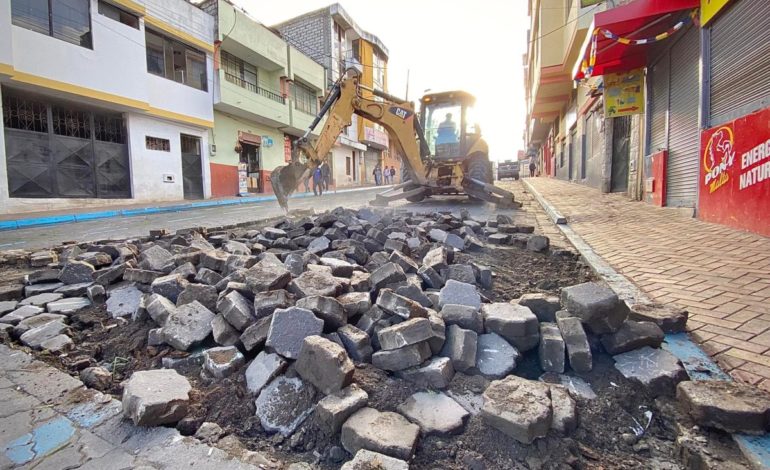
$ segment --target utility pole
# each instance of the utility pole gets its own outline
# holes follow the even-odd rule
[[[407,69],[406,89],[405,96],[405,100],[408,101],[409,86],[410,70],[411,69]]]

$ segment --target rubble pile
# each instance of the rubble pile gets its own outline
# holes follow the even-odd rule
[[[524,355],[535,355],[542,370],[553,374],[586,373],[592,370],[593,355],[602,350],[614,356],[619,372],[658,395],[675,396],[676,386],[688,377],[676,357],[659,348],[665,335],[660,325],[681,324],[658,311],[633,311],[608,288],[592,282],[563,288],[560,297],[534,292],[511,302],[490,302],[483,292],[492,286],[494,272],[475,262],[456,263],[457,253],[505,243],[538,252],[548,252],[549,240],[503,215],[487,221],[441,213],[419,215],[366,209],[355,211],[339,209],[310,218],[284,219],[266,228],[237,233],[196,228],[171,234],[161,230],[142,240],[69,246],[60,253],[37,253],[34,261],[43,268],[28,275],[26,284],[0,303],[0,327],[28,347],[62,353],[73,343],[67,334],[68,314],[106,301],[106,311],[114,317],[155,323],[147,338],[147,346],[166,346],[189,354],[185,359],[163,358],[163,367],[174,368],[181,360],[199,365],[203,379],[214,381],[242,373],[263,430],[289,438],[311,415],[329,435],[339,434],[343,449],[356,457],[343,468],[362,468],[363,462],[381,458],[389,468],[403,468],[413,456],[421,436],[461,434],[470,415],[469,409],[444,391],[457,371],[493,380],[484,393],[480,415],[486,424],[527,445],[551,431],[568,435],[578,424],[573,388],[512,376]],[[155,425],[179,421],[188,408],[189,381],[172,370],[136,372],[124,387],[124,411],[136,424]],[[368,363],[431,393],[417,392],[388,412],[370,407],[368,394],[353,381],[357,364]],[[87,368],[81,375],[93,384],[103,380],[100,368]]]

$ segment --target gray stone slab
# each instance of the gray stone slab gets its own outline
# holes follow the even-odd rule
[[[464,305],[446,304],[441,310],[440,314],[446,325],[457,325],[464,329],[468,329],[480,334],[484,332],[484,326],[483,317],[480,311],[473,307]]]
[[[678,383],[688,379],[687,374],[681,363],[675,356],[668,352],[660,349],[654,349],[647,346],[639,349],[613,356],[615,367],[627,379],[637,382],[646,387],[653,396],[673,396]]]
[[[339,301],[331,297],[313,295],[299,299],[296,303],[297,307],[309,310],[322,320],[328,329],[336,329],[341,327],[347,323],[347,312]]]
[[[565,344],[558,327],[555,323],[544,322],[540,324],[540,340],[538,352],[540,366],[544,371],[549,372],[563,373],[565,369],[565,355],[566,349]]]
[[[309,310],[297,307],[291,307],[287,309],[277,309],[273,314],[265,345],[284,357],[295,360],[299,355],[305,336],[320,335],[323,329],[324,321],[318,318]]]
[[[70,298],[66,298],[56,301],[48,303],[46,307],[46,310],[51,313],[55,313],[70,314],[80,310],[91,306],[91,302],[89,299],[81,297],[74,297]]]
[[[478,335],[473,331],[463,329],[456,325],[450,325],[446,330],[446,340],[440,353],[440,355],[451,359],[455,370],[462,372],[472,368],[476,365],[477,342]]]
[[[439,308],[443,308],[444,305],[453,304],[470,306],[477,309],[481,308],[481,299],[476,287],[472,284],[460,282],[453,280],[448,280],[441,289],[439,296]]]
[[[163,369],[134,372],[124,388],[122,398],[124,415],[131,420],[138,426],[155,426],[177,422],[187,414],[189,405],[189,393],[192,389],[187,379],[173,370]]]
[[[125,317],[134,314],[139,307],[143,293],[135,287],[131,286],[127,286],[118,289],[112,290],[107,298],[106,305],[107,312],[114,318]]]
[[[294,365],[295,369],[300,376],[325,394],[335,393],[349,385],[352,381],[354,370],[354,366],[343,347],[336,343],[317,335],[305,337],[299,354]]]
[[[563,317],[556,320],[565,343],[570,366],[574,371],[586,373],[592,370],[593,358],[587,336],[580,321],[577,317]]]
[[[503,378],[514,370],[520,357],[518,350],[500,336],[494,333],[478,335],[477,343],[476,362],[476,368],[483,376],[491,378]]]
[[[583,322],[592,333],[599,334],[611,333],[619,329],[628,316],[629,310],[627,306],[612,290],[597,283],[585,283],[561,289],[561,302],[564,307]]]
[[[277,354],[261,351],[249,365],[245,372],[245,377],[248,391],[254,396],[258,395],[267,384],[285,370],[288,365],[288,361]]]
[[[229,376],[244,364],[245,360],[240,351],[235,346],[224,346],[206,349],[203,353],[204,357],[203,369],[211,376],[218,379],[222,379]]]
[[[370,450],[401,459],[408,460],[413,456],[416,449],[419,432],[419,427],[411,423],[405,418],[399,414],[391,412],[380,412],[372,408],[364,407],[356,412],[343,424],[341,432],[341,441],[344,448],[351,453],[355,453],[362,449]]]
[[[601,336],[601,342],[607,352],[612,355],[620,354],[626,352],[646,346],[656,348],[660,346],[664,339],[664,333],[658,325],[652,322],[643,321],[639,322],[632,320],[626,320],[616,332],[610,333]]]
[[[403,379],[414,383],[420,387],[435,389],[446,389],[454,376],[455,371],[450,358],[436,356],[419,366],[407,369],[397,372],[397,376]]]
[[[64,297],[63,294],[55,293],[43,293],[28,297],[18,303],[21,306],[28,305],[32,305],[40,307],[44,307],[50,302],[62,299]]]
[[[561,309],[561,306],[559,297],[543,293],[528,293],[522,295],[518,300],[517,298],[516,303],[530,309],[540,322],[555,322],[556,320],[555,313]]]
[[[549,385],[515,376],[509,376],[504,379],[492,382],[487,388],[483,395],[484,401],[481,412],[481,416],[485,423],[524,444],[531,444],[535,439],[546,436],[551,426],[552,420],[552,411]]]
[[[433,336],[433,332],[430,321],[426,318],[414,318],[383,329],[377,333],[381,349],[386,350],[396,349],[429,340]]]
[[[176,349],[183,351],[187,351],[193,346],[201,343],[211,334],[212,330],[211,322],[215,318],[215,314],[196,301],[179,307],[168,316],[162,328],[162,333],[163,341]]]
[[[403,460],[394,458],[380,453],[370,451],[365,449],[362,449],[357,452],[352,460],[341,466],[340,470],[369,470],[375,468],[382,470],[409,470],[409,466],[407,462]]]
[[[431,349],[427,342],[420,343],[393,350],[383,350],[375,352],[372,357],[372,363],[374,366],[384,370],[395,371],[402,370],[419,365],[431,356]]]
[[[735,382],[715,381],[685,381],[678,384],[676,394],[678,401],[698,425],[711,428],[716,428],[731,433],[764,434],[770,427],[770,394],[752,386]]]
[[[446,436],[461,433],[470,414],[453,399],[442,393],[419,392],[410,396],[405,402],[398,406],[399,412],[420,427],[421,432],[425,435],[435,435]]]
[[[317,403],[316,414],[319,424],[326,430],[329,435],[336,435],[340,430],[343,424],[351,415],[365,406],[368,401],[368,394],[356,384],[351,385],[333,394],[328,395]]]
[[[292,435],[296,430],[313,411],[317,393],[312,385],[298,378],[289,378],[282,375],[268,384],[260,393],[255,402],[256,408],[256,415],[259,419],[263,429],[269,433],[278,433],[285,437]]]

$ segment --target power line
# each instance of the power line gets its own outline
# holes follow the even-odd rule
[[[591,10],[587,11],[582,14],[578,15],[575,19],[568,21],[564,24],[560,26],[555,29],[535,38],[528,40],[528,45],[538,40],[548,36],[564,28],[570,24],[575,22],[590,13],[594,13],[601,4],[598,4],[593,6]]]

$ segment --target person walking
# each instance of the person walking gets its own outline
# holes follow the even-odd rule
[[[535,173],[537,166],[534,161],[531,161],[529,165],[530,177],[535,177]]]
[[[327,160],[325,159],[321,165],[322,181],[323,189],[328,192],[331,179],[331,170]]]
[[[379,164],[377,164],[374,169],[373,171],[373,175],[375,180],[375,184],[378,186],[382,184],[382,171]]]
[[[390,168],[390,184],[395,184],[395,179],[396,171],[393,165]]]
[[[390,183],[390,170],[388,166],[385,166],[384,171],[383,169],[384,183],[385,185],[389,185]]]
[[[320,166],[315,168],[313,172],[313,191],[315,196],[321,196],[323,191],[323,182],[322,171]]]

